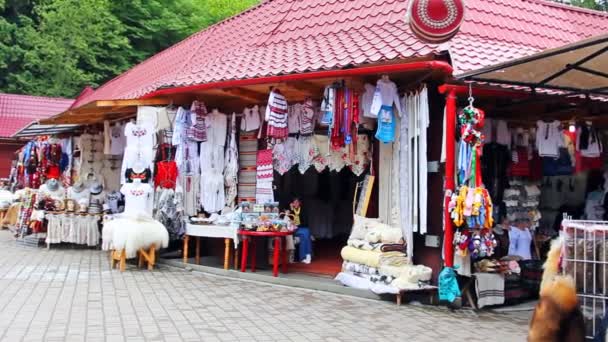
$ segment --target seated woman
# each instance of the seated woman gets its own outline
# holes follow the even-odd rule
[[[303,263],[309,264],[311,262],[312,252],[312,244],[310,230],[306,227],[302,227],[301,222],[300,216],[301,210],[301,203],[299,199],[295,198],[290,204],[290,210],[293,216],[294,223],[298,228],[293,235],[299,239],[298,252],[298,260]]]

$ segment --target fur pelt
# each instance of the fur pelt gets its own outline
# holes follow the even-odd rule
[[[585,332],[584,319],[580,309],[576,292],[576,288],[572,277],[559,275],[559,262],[562,244],[562,240],[558,239],[552,243],[544,269],[540,293],[540,298],[531,320],[528,338],[529,342],[555,342],[559,341],[570,342],[585,341]]]
[[[148,249],[153,243],[158,248],[164,248],[168,247],[169,241],[169,234],[165,227],[159,222],[150,218],[144,217],[121,217],[106,222],[102,233],[104,249],[113,249],[120,250],[124,248],[128,259],[136,256],[138,250],[141,248]]]

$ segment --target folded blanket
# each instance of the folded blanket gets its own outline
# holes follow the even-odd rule
[[[383,252],[385,253],[381,253],[379,260],[380,265],[400,266],[407,265],[411,264],[410,259],[406,257],[405,253],[399,252]]]
[[[500,274],[482,273],[473,273],[476,280],[476,285],[475,287],[478,300],[477,299],[478,308],[483,308],[484,306],[504,304],[505,297],[504,296],[504,284],[505,286],[504,276]]]
[[[392,276],[396,278],[401,278],[406,281],[412,283],[417,283],[420,281],[425,282],[430,281],[432,274],[432,269],[426,266],[422,265],[415,265],[393,266],[388,266],[382,265],[379,270],[380,274]]]
[[[350,273],[342,272],[337,275],[335,279],[344,285],[350,287],[354,288],[370,290],[375,293],[378,294],[388,293],[395,294],[399,292],[397,288],[388,285],[376,283],[371,282],[370,280]]]
[[[406,247],[407,245],[405,243],[401,244],[402,243],[398,243],[394,244],[382,244],[379,249],[383,252],[399,252],[406,253]]]
[[[361,239],[350,239],[347,241],[347,245],[358,249],[370,251],[375,251],[380,250],[380,249],[382,245],[381,243],[371,243],[365,240]]]
[[[379,273],[378,269],[376,268],[348,261],[344,261],[342,267],[342,272],[358,273],[370,275],[378,275]]]
[[[345,246],[341,251],[341,256],[344,260],[376,268],[378,268],[380,261],[380,257],[382,253],[378,251],[368,251],[362,250],[349,246]]]
[[[378,222],[373,222],[369,224],[368,232],[365,236],[365,240],[371,243],[399,243],[403,242],[403,234],[401,229],[394,227]]]

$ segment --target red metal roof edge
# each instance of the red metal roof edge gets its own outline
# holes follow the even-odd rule
[[[451,76],[453,72],[452,66],[445,61],[431,60],[429,61],[416,61],[393,64],[377,65],[365,65],[353,68],[344,68],[328,70],[312,71],[305,72],[245,79],[236,79],[200,84],[170,88],[158,89],[143,96],[140,98],[147,98],[187,91],[198,90],[236,86],[242,86],[280,82],[304,80],[317,79],[335,77],[342,77],[350,75],[364,75],[417,70],[436,70],[446,75]]]

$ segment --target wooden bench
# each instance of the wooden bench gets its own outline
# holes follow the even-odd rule
[[[401,305],[404,298],[408,293],[417,292],[417,293],[421,292],[425,292],[429,297],[429,302],[431,305],[434,304],[435,292],[437,291],[437,287],[433,286],[429,286],[427,287],[418,289],[404,290],[400,290],[396,295],[396,301],[398,306],[400,306]]]
[[[146,252],[144,248],[138,250],[138,267],[142,269],[147,262],[147,270],[153,270],[156,262],[156,247],[153,243]],[[126,270],[126,253],[124,249],[120,250],[112,250],[110,254],[111,269],[115,269],[117,262],[120,271],[123,272]]]

